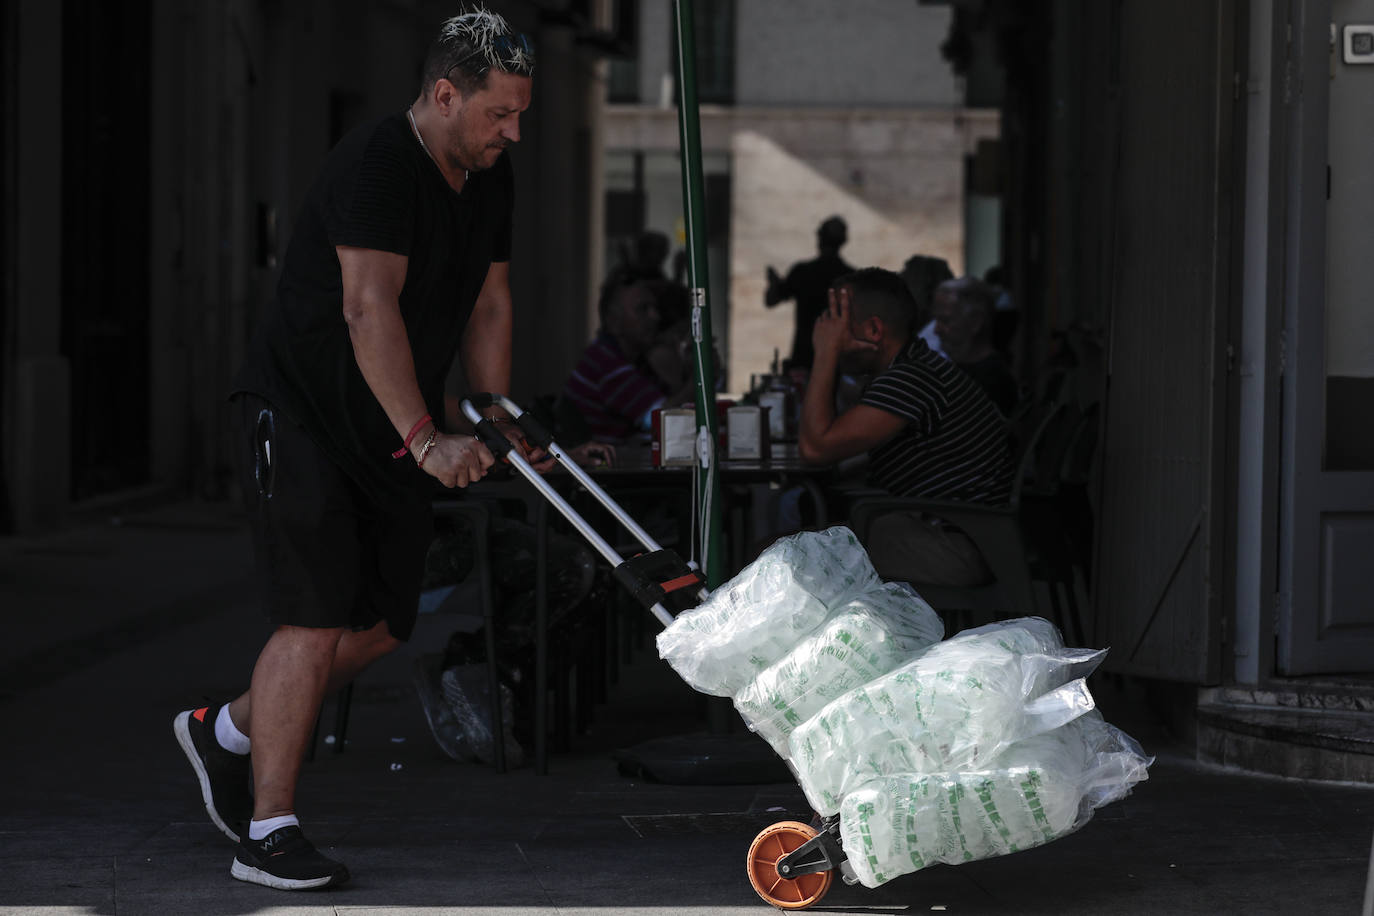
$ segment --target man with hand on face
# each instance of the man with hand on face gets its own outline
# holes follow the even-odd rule
[[[1008,501],[1013,474],[1004,421],[993,403],[975,382],[950,361],[932,352],[914,331],[916,305],[902,277],[888,270],[866,268],[839,278],[830,291],[828,308],[815,323],[813,334],[815,361],[803,404],[798,448],[804,461],[827,465],[867,453],[869,483],[897,496],[914,496],[996,504]],[[973,542],[955,527],[921,512],[899,511],[877,518],[866,545],[878,573],[892,577],[899,569],[906,578],[927,584],[966,585],[987,581],[991,574]],[[839,372],[875,375],[854,407],[836,414],[835,385]]]
[[[509,275],[513,181],[506,149],[520,138],[519,117],[530,105],[533,56],[528,40],[495,15],[479,9],[447,20],[426,55],[419,96],[409,109],[358,127],[331,152],[304,203],[287,251],[275,301],[263,317],[232,387],[241,422],[239,462],[267,615],[274,628],[254,667],[249,689],[230,703],[185,711],[174,720],[174,732],[196,773],[211,820],[237,844],[231,876],[278,889],[323,888],[347,881],[348,869],[318,852],[301,831],[294,802],[300,768],[325,692],[337,690],[411,634],[426,554],[433,532],[430,507],[436,483],[461,488],[483,477],[494,459],[473,435],[442,429],[444,377],[458,354],[475,391],[509,391],[512,311]]]

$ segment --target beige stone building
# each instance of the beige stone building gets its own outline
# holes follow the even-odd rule
[[[792,333],[793,305],[763,306],[766,267],[785,273],[791,263],[816,256],[815,229],[824,218],[839,214],[849,225],[849,240],[841,255],[852,265],[898,268],[915,253],[944,257],[956,274],[986,268],[997,261],[998,211],[994,200],[966,195],[966,172],[980,141],[996,140],[999,120],[994,109],[970,109],[939,48],[949,29],[949,8],[867,1],[848,4],[841,20],[827,3],[742,0],[699,7],[715,19],[699,24],[701,120],[706,196],[712,322],[731,392],[747,390],[751,375],[768,371],[776,352],[787,357]],[[632,64],[613,63],[608,104],[603,116],[608,204],[606,263],[614,263],[618,248],[636,228],[662,231],[679,247],[683,243],[677,121],[673,98],[668,0],[650,0],[639,5],[638,53]]]

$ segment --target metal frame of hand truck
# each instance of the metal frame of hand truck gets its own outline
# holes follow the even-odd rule
[[[700,571],[657,543],[608,493],[555,442],[551,432],[532,415],[501,394],[473,394],[461,402],[462,413],[473,423],[477,435],[498,460],[505,459],[611,564],[614,577],[666,627],[673,622],[675,614],[695,607],[709,595]],[[817,827],[786,821],[765,829],[751,845],[748,867],[751,884],[764,900],[781,909],[801,909],[813,905],[824,895],[835,872],[849,885],[856,881],[839,841],[838,817],[829,817]],[[627,559],[602,537],[532,465],[521,451],[482,410],[496,406],[504,410],[521,430],[526,445],[533,445],[547,452],[648,551]],[[771,881],[774,873],[784,885]]]

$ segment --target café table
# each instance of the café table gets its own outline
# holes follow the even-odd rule
[[[749,512],[757,508],[754,499],[758,484],[802,487],[815,502],[818,521],[827,518],[824,486],[835,473],[832,467],[808,465],[800,459],[795,442],[772,443],[767,459],[720,460],[719,476],[725,503],[723,514],[730,520],[729,567],[722,581],[740,569],[747,554],[745,530]],[[536,533],[535,626],[534,630],[535,670],[534,764],[538,773],[547,774],[549,717],[548,698],[549,665],[548,650],[548,539],[551,510],[557,511],[530,482],[512,471],[509,475],[488,478],[470,486],[458,498],[522,502]],[[619,503],[637,497],[683,495],[690,501],[693,493],[693,467],[681,465],[655,466],[648,445],[617,446],[615,459],[611,464],[584,468],[596,483]],[[564,468],[557,464],[544,477],[565,499],[575,500],[585,488]],[[455,498],[445,496],[436,502],[436,511],[442,511],[445,501]],[[601,535],[610,541],[615,533],[602,531]]]

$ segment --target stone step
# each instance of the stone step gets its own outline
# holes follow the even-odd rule
[[[1356,680],[1326,681],[1278,682],[1261,687],[1247,687],[1235,686],[1202,688],[1199,692],[1198,705],[1211,704],[1251,706],[1276,708],[1374,712],[1374,681]]]
[[[1330,706],[1307,703],[1260,703],[1230,700],[1222,702],[1216,693],[1201,699],[1197,708],[1198,759],[1250,771],[1297,778],[1374,784],[1374,711],[1359,704]]]

